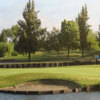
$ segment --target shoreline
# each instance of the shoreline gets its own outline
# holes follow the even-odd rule
[[[71,93],[86,92],[100,91],[100,84],[98,85],[93,85],[82,88],[76,86],[75,87],[73,83],[73,87],[68,86],[68,83],[66,86],[59,84],[54,84],[56,85],[52,84],[53,85],[48,84],[32,83],[29,82],[27,83],[16,86],[14,86],[6,88],[0,88],[0,93],[14,94],[25,95],[37,95],[52,94],[58,94]]]

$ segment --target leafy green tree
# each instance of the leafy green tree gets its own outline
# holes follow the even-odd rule
[[[7,41],[7,36],[6,33],[8,32],[4,29],[1,34],[0,37],[0,42],[4,42],[7,43],[8,39]]]
[[[51,44],[51,48],[57,52],[57,53],[59,57],[59,52],[61,49],[61,48],[58,38],[58,34],[60,33],[59,30],[54,27],[53,28],[51,32],[51,36],[50,40]]]
[[[14,43],[10,42],[9,41],[8,46],[7,56],[12,56],[12,53],[15,52],[14,49]]]
[[[8,44],[3,42],[1,42],[0,45],[0,57],[5,57],[8,51]]]
[[[70,50],[72,49],[76,49],[78,45],[79,32],[79,28],[77,22],[73,21],[70,21],[64,20],[61,25],[61,33],[58,35],[61,37],[60,40],[61,38],[60,43],[66,48],[67,48],[68,51],[67,56],[68,58],[69,56]]]
[[[6,30],[7,34],[7,37],[10,38],[11,41],[15,43],[16,43],[19,36],[19,26],[17,25],[13,25],[11,28]]]
[[[24,11],[23,14],[24,21],[20,20],[18,21],[19,29],[19,33],[20,33],[18,42],[16,44],[15,48],[18,52],[23,53],[28,53],[28,58],[30,61],[31,55],[31,53],[35,53],[36,49],[37,51],[38,45],[38,35],[41,23],[39,19],[37,17],[37,13],[39,13],[35,11],[34,6],[34,1],[30,2],[32,1],[30,0],[29,1],[26,6]]]
[[[87,44],[88,48],[87,48],[89,51],[90,53],[90,50],[95,52],[98,51],[99,51],[99,44],[97,40],[96,35],[93,31],[92,29],[90,30],[89,31],[87,39]]]
[[[87,24],[89,17],[88,16],[87,5],[86,5],[82,7],[82,10],[78,15],[77,21],[79,26],[80,38],[80,44],[82,52],[82,57],[84,57],[84,52],[87,48],[88,47],[87,44],[87,39],[89,31],[90,25],[88,25],[88,22]]]
[[[50,32],[48,32],[46,38],[43,42],[43,46],[46,51],[51,51],[52,50],[51,41],[51,36]]]
[[[45,41],[48,33],[47,28],[41,28],[39,33],[38,42],[38,48],[39,50],[43,50],[45,47]]]
[[[57,53],[59,57],[59,52],[61,48],[60,49],[60,44],[58,40],[58,38],[59,30],[54,27],[53,27],[52,31],[50,33],[48,32],[47,36],[44,42],[44,47],[46,51],[50,51],[53,50],[57,52]]]

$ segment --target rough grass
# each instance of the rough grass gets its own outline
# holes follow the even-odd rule
[[[63,67],[59,67],[53,68],[55,67],[49,68],[35,68],[27,69],[29,68],[25,69],[0,69],[0,87],[6,87],[16,85],[27,82],[35,80],[48,79],[56,79],[67,80],[72,81],[78,84],[82,87],[88,85],[99,84],[100,82],[100,65],[89,65],[87,66],[77,66]]]

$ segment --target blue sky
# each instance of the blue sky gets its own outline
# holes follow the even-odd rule
[[[54,27],[60,28],[61,22],[62,21],[65,19],[70,20],[74,20],[77,16],[80,11],[81,11],[82,5],[86,5],[84,4],[86,3],[88,7],[88,13],[90,18],[88,22],[88,23],[92,25],[93,30],[96,31],[98,30],[98,26],[100,23],[100,0],[35,0],[35,7],[36,5],[35,9],[40,11],[38,15],[39,19],[40,18],[42,22],[42,27],[46,27],[50,30],[51,30],[53,26]],[[23,19],[22,17],[22,13],[28,0],[0,0],[0,31],[5,28],[9,28],[13,25],[17,24],[17,22],[19,19]]]

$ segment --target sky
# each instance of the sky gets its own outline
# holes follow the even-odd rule
[[[35,10],[37,11],[39,10],[40,12],[38,14],[38,18],[40,18],[42,23],[42,27],[46,28],[47,26],[48,30],[52,30],[53,27],[56,27],[60,29],[61,25],[61,23],[64,19],[69,20],[75,20],[75,19],[78,15],[78,14],[81,10],[83,5],[87,4],[88,9],[88,13],[89,17],[90,18],[88,22],[88,23],[93,26],[91,27],[94,31],[98,31],[98,26],[100,23],[100,0],[34,0],[35,4]],[[12,25],[16,25],[18,20],[20,19],[23,20],[23,18],[22,13],[24,9],[26,4],[27,4],[28,0],[0,0],[0,31],[1,33],[2,29],[10,28]]]

